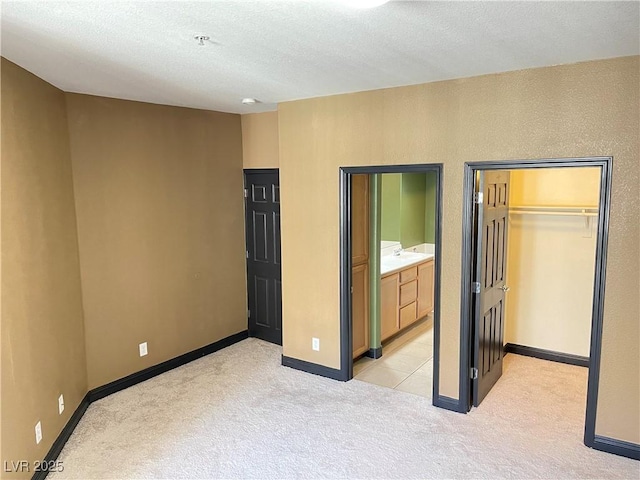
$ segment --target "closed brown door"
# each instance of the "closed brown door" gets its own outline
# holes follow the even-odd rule
[[[476,192],[476,225],[477,231],[475,249],[476,261],[474,289],[474,359],[473,384],[473,405],[478,406],[502,374],[505,304],[505,294],[508,288],[505,284],[509,197],[509,171],[485,171],[478,174]]]

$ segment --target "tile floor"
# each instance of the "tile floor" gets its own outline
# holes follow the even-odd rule
[[[429,316],[424,320],[419,322],[409,330],[383,346],[383,354],[381,358],[375,360],[364,356],[354,364],[354,379],[414,394],[427,398],[432,398],[433,346],[433,318]]]

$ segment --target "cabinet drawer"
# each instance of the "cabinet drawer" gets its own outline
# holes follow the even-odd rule
[[[416,316],[417,312],[416,308],[416,301],[400,309],[399,321],[400,323],[400,329],[401,329],[411,324],[416,321]]]
[[[416,279],[418,275],[417,269],[417,265],[416,267],[412,267],[407,269],[400,272],[400,283],[403,283]]]
[[[416,280],[400,285],[399,306],[404,306],[412,302],[415,302],[417,298],[417,281]]]

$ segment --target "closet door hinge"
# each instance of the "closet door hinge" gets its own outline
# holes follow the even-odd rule
[[[474,195],[474,203],[477,204],[483,204],[483,196],[484,198],[483,192],[475,192]]]
[[[248,198],[248,189],[246,188],[244,188],[244,198]]]
[[[247,310],[247,318],[250,318],[251,316],[251,311],[249,310]]]
[[[472,292],[477,294],[480,293],[481,287],[480,282],[473,282],[472,285]]]
[[[470,377],[473,381],[474,380],[478,378],[478,369],[476,368],[471,368],[470,371]]]

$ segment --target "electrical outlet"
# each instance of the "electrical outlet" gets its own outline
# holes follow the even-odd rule
[[[148,353],[147,342],[142,342],[144,343],[139,344],[139,353],[140,357],[146,356]]]
[[[64,405],[64,401],[63,394],[61,394],[58,399],[58,404],[59,414],[62,414],[64,410],[65,406]]]
[[[319,351],[320,349],[320,342],[319,338],[313,337],[312,340],[312,349],[315,351]]]
[[[41,423],[42,422],[38,421],[35,427],[35,436],[36,444],[38,444],[41,442],[42,438],[42,430]]]

